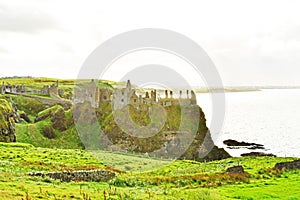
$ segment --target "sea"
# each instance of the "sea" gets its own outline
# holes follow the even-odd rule
[[[227,152],[233,156],[239,156],[243,153],[248,153],[253,151],[257,151],[267,153],[271,153],[277,156],[284,157],[300,157],[300,89],[264,89],[259,91],[243,92],[225,92],[225,116],[221,131],[213,135],[213,140],[218,147],[223,147]],[[197,102],[203,110],[206,116],[207,122],[207,126],[211,128],[213,105],[212,107],[211,95],[208,93],[197,93]],[[232,139],[240,142],[244,141],[246,142],[262,144],[266,148],[263,150],[250,150],[246,148],[231,149],[224,145],[223,140]]]

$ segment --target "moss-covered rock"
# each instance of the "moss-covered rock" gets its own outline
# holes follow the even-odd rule
[[[19,114],[20,118],[24,120],[25,122],[30,123],[31,121],[27,114],[23,111],[22,110]]]
[[[14,111],[12,107],[8,101],[4,99],[0,99],[0,142],[16,142],[15,129],[15,122],[14,115],[15,117]]]
[[[44,136],[50,139],[56,138],[55,137],[55,133],[52,127],[50,126],[47,126],[43,127],[43,128],[42,132]]]

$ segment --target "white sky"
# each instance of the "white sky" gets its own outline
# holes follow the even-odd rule
[[[24,1],[10,0],[0,0],[0,56],[1,76],[27,75],[36,76],[66,78],[76,78],[82,63],[93,50],[104,41],[123,32],[139,28],[160,28],[172,30],[183,34],[195,41],[206,51],[215,64],[225,85],[300,85],[300,1],[274,0],[267,1],[215,0],[206,1],[144,0],[75,1],[31,0]],[[131,55],[121,61],[124,69],[147,62],[152,65],[151,60],[159,63],[167,60],[166,64],[173,65],[176,59],[160,59],[163,55],[154,54],[144,56],[148,57],[141,61],[142,56]],[[111,79],[118,79],[119,72],[112,71],[106,76]]]

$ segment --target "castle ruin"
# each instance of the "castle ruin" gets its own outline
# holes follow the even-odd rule
[[[128,80],[125,87],[111,89],[107,88],[99,88],[95,81],[91,80],[88,84],[83,84],[78,87],[74,88],[73,102],[76,104],[77,103],[89,102],[92,107],[98,107],[103,102],[112,102],[115,110],[120,109],[130,104],[138,109],[141,105],[145,105],[158,104],[164,107],[174,105],[196,105],[197,103],[196,96],[193,90],[186,90],[185,95],[180,89],[178,98],[175,97],[173,91],[166,90],[162,92],[162,91],[153,90],[142,93],[136,91],[132,86],[130,80]],[[25,90],[25,85],[12,85],[9,83],[5,84],[4,81],[0,87],[0,94],[4,94],[8,93],[15,94],[39,94],[47,96],[56,97],[60,96],[64,91],[59,88],[58,80],[56,83],[49,85],[45,85],[39,90]]]
[[[3,81],[2,84],[0,87],[0,94],[13,93],[23,93],[27,92],[25,90],[25,86],[24,84],[20,85],[14,84],[16,85],[12,85],[9,83],[5,84]]]
[[[89,102],[90,103],[92,107],[98,107],[100,104],[100,102],[111,102],[111,98],[112,94],[110,90],[105,88],[99,88],[96,84],[94,80],[90,80],[92,81],[88,84],[84,86],[82,85],[79,87],[75,87],[74,90],[73,102],[76,104],[77,103]]]
[[[157,90],[151,90],[150,92],[146,91],[144,96],[141,94],[137,95],[136,90],[132,88],[130,80],[128,80],[125,88],[118,88],[114,89],[113,98],[114,109],[120,109],[129,104],[134,106],[135,107],[139,107],[139,105],[148,104],[158,104],[165,107],[167,106],[178,105],[196,105],[197,103],[196,96],[193,90],[191,90],[191,93],[189,97],[189,90],[186,91],[186,97],[183,97],[182,92],[183,91],[179,91],[180,95],[179,94],[179,98],[174,98],[173,91],[171,91],[165,90],[164,98],[158,97],[158,93]]]
[[[137,108],[141,105],[150,104],[158,104],[164,106],[164,107],[174,105],[196,105],[197,103],[195,94],[193,90],[189,91],[187,89],[185,98],[181,91],[179,91],[179,98],[175,98],[172,91],[165,90],[164,98],[161,98],[158,94],[157,90],[146,91],[144,94],[138,94],[131,84],[130,80],[128,80],[125,87],[118,88],[114,88],[112,92],[110,89],[104,88],[99,88],[95,83],[93,79],[89,84],[85,85],[80,85],[82,86],[74,88],[74,96],[73,100],[75,104],[78,103],[89,102],[92,107],[97,107],[103,102],[112,102],[113,104],[114,110],[120,109],[130,104],[131,105]]]

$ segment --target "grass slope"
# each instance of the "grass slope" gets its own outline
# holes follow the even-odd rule
[[[58,181],[47,178],[35,177],[29,177],[25,173],[36,171],[76,170],[81,169],[98,169],[105,168],[107,163],[118,166],[123,170],[124,164],[129,165],[138,169],[141,163],[151,166],[157,165],[160,161],[156,159],[135,156],[110,153],[98,151],[98,160],[85,150],[72,150],[37,148],[27,144],[18,143],[12,144],[0,143],[0,152],[2,157],[0,163],[0,193],[1,199],[97,199],[300,199],[300,171],[295,170],[289,171],[276,171],[271,169],[277,162],[294,160],[291,158],[274,158],[262,157],[252,158],[248,157],[242,158],[230,158],[223,160],[204,163],[192,161],[175,161],[167,165],[152,171],[119,173],[116,178],[107,183],[92,183],[80,182],[62,183]],[[246,177],[238,176],[230,176],[224,172],[226,168],[238,164],[242,164],[248,174]],[[166,159],[160,162],[166,162]]]

